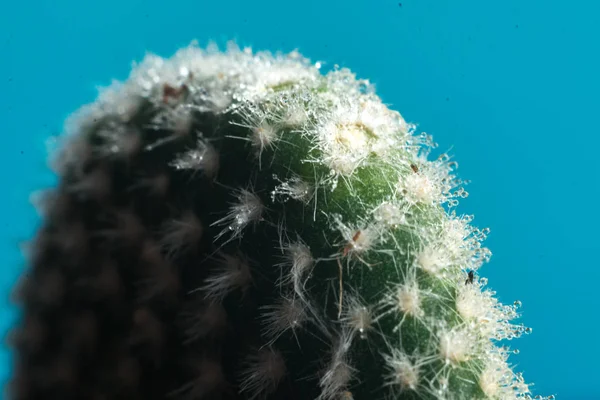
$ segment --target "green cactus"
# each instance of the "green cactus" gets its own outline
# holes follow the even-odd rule
[[[485,399],[532,398],[527,384],[508,364],[509,349],[497,341],[517,337],[530,329],[510,322],[518,316],[517,305],[501,305],[475,272],[492,254],[481,245],[488,231],[471,227],[472,216],[457,215],[455,206],[467,195],[455,173],[456,164],[447,154],[428,160],[434,142],[381,102],[371,84],[338,67],[326,74],[298,54],[254,53],[232,46],[225,52],[192,44],[167,60],[149,54],[124,83],[115,83],[70,120],[54,165],[61,183],[40,197],[44,223],[31,246],[31,267],[18,294],[25,313],[13,337],[17,352],[12,397],[21,399],[48,398],[304,399]]]

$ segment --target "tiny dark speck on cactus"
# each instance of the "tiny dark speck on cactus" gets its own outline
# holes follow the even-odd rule
[[[295,51],[288,54],[250,51],[231,44],[225,52],[192,44],[166,59],[150,54],[135,66],[128,80],[104,88],[96,102],[82,107],[65,124],[65,133],[52,160],[59,178],[57,185],[34,198],[43,220],[28,247],[27,267],[13,296],[23,311],[10,336],[15,358],[9,397],[16,399],[335,400],[532,398],[527,384],[501,341],[532,331],[512,321],[518,317],[517,305],[501,305],[479,272],[492,253],[483,244],[489,230],[474,226],[470,215],[459,215],[456,206],[468,194],[449,154],[438,154],[433,138],[384,104],[369,81],[337,67],[323,75],[320,62],[312,62]]]

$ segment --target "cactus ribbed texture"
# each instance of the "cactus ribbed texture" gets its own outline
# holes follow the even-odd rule
[[[456,214],[457,200],[467,195],[455,173],[456,163],[445,154],[429,160],[434,142],[382,103],[369,83],[338,67],[325,74],[296,52],[285,54],[257,53],[231,45],[225,52],[192,44],[168,59],[149,54],[124,83],[115,83],[70,119],[53,166],[60,178],[59,185],[38,198],[44,222],[30,248],[30,267],[17,294],[24,314],[12,337],[17,356],[11,396],[16,399],[318,399],[502,399],[531,397],[528,386],[507,362],[511,350],[498,341],[517,337],[530,330],[512,322],[518,316],[517,305],[501,305],[475,272],[492,254],[481,245],[488,232],[471,226],[472,217]]]

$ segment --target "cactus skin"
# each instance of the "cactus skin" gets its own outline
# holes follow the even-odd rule
[[[434,142],[381,103],[368,81],[358,80],[349,70],[337,68],[327,74],[295,52],[287,54],[254,53],[232,46],[224,53],[213,47],[203,51],[194,43],[167,60],[149,54],[125,82],[106,88],[96,102],[81,109],[69,122],[54,166],[61,183],[38,198],[44,222],[31,246],[30,269],[17,293],[25,315],[12,336],[16,354],[13,399],[55,398],[126,399],[485,399],[531,398],[527,383],[508,365],[509,348],[499,346],[497,340],[515,338],[531,330],[512,323],[519,305],[502,306],[477,275],[470,277],[492,254],[480,244],[488,232],[470,226],[472,217],[456,215],[457,200],[468,195],[454,174],[456,164],[445,154],[433,160],[427,159]]]

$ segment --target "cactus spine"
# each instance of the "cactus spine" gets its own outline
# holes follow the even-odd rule
[[[104,90],[98,100],[72,116],[55,167],[62,180],[42,197],[44,223],[31,248],[31,270],[19,294],[25,315],[15,334],[17,360],[13,391],[15,398],[38,398],[41,394],[75,398],[171,398],[316,399],[483,399],[530,398],[529,386],[508,364],[509,349],[496,341],[518,337],[529,329],[513,323],[519,305],[500,305],[481,277],[467,273],[477,270],[492,254],[481,245],[488,232],[471,226],[472,217],[456,214],[458,199],[467,195],[455,173],[456,163],[446,154],[430,160],[432,140],[383,104],[368,81],[357,79],[349,70],[336,68],[327,74],[295,52],[288,54],[255,53],[232,46],[225,52],[190,45],[166,60],[149,54],[124,83],[116,83]]]

